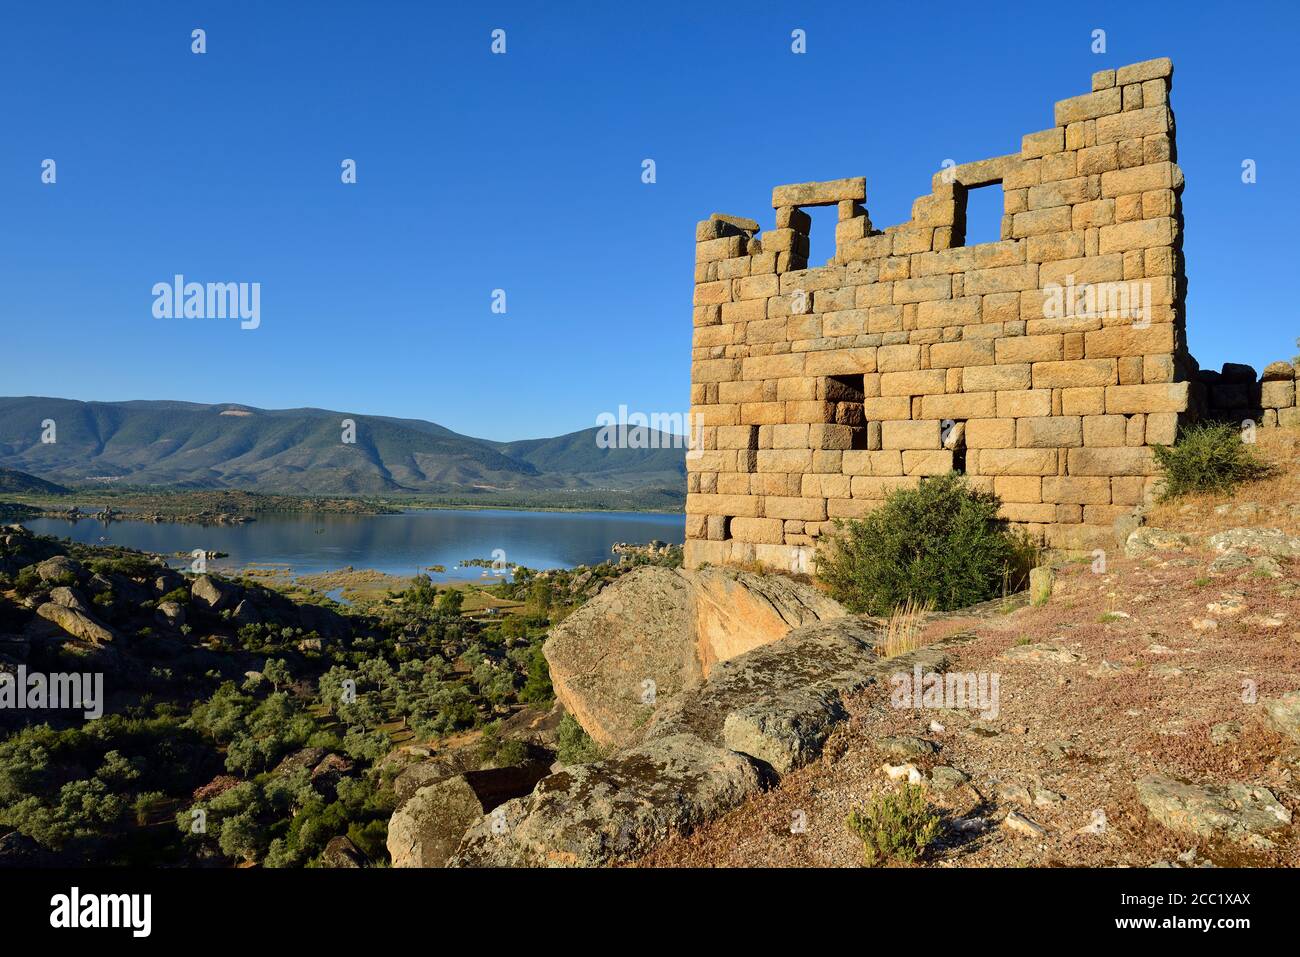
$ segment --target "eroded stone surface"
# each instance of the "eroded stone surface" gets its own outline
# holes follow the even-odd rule
[[[1237,783],[1199,785],[1162,775],[1149,775],[1136,782],[1138,799],[1157,821],[1171,830],[1204,838],[1222,838],[1259,849],[1269,849],[1274,845],[1265,835],[1291,825],[1291,813],[1279,803],[1270,789]]]
[[[741,804],[761,789],[759,770],[751,761],[733,752],[707,744],[692,734],[678,734],[652,741],[600,762],[568,767],[543,779],[529,796],[507,802],[469,828],[449,866],[596,866],[630,859],[675,831],[684,832]]]
[[[701,683],[719,663],[783,637],[791,630],[809,622],[842,617],[845,609],[811,587],[784,577],[709,569],[690,572],[650,566],[624,576],[552,630],[544,648],[558,700],[600,744],[622,746],[638,740],[641,727],[685,689]]]

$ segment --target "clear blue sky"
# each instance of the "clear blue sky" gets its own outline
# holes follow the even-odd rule
[[[1295,308],[1297,195],[1296,4],[1123,3],[986,5],[826,3],[475,4],[411,2],[7,2],[0,16],[0,108],[0,395],[49,394],[84,399],[168,398],[277,407],[311,406],[430,419],[465,433],[509,440],[589,428],[602,410],[684,411],[688,400],[694,222],[718,210],[772,222],[770,188],[778,183],[866,175],[869,211],[878,227],[901,221],[945,157],[962,162],[1016,151],[1022,133],[1051,126],[1053,101],[1087,91],[1093,70],[1171,55],[1184,192],[1190,345],[1204,366],[1290,357],[1300,327]],[[151,287],[178,272],[193,280],[261,282],[262,326],[153,319]],[[814,262],[831,254],[830,222],[815,222]],[[340,184],[342,159],[358,161],[358,185]],[[507,55],[491,55],[489,33],[507,30]],[[193,28],[207,29],[207,54],[189,52]],[[57,185],[40,184],[43,159],[57,160]],[[808,53],[790,53],[792,29],[807,30]],[[1241,161],[1257,160],[1258,184],[1241,184]],[[490,312],[494,288],[507,290],[507,315]],[[656,160],[657,184],[641,183],[642,159]],[[1095,28],[1107,30],[1107,53],[1089,50]]]

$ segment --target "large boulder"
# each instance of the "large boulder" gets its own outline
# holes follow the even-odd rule
[[[406,767],[393,780],[393,789],[399,805],[410,799],[420,789],[477,769],[481,762],[473,748],[463,748],[447,751]]]
[[[625,746],[638,741],[640,730],[661,707],[686,689],[701,683],[718,664],[784,637],[795,627],[845,616],[843,607],[811,587],[786,577],[718,569],[687,571],[649,565],[625,575],[552,630],[544,648],[558,700],[599,744]]]
[[[211,611],[216,612],[235,607],[239,603],[240,590],[237,586],[220,580],[208,575],[201,575],[194,580],[191,586],[192,601],[199,607]]]
[[[520,866],[596,866],[632,859],[674,832],[685,832],[736,807],[762,789],[760,770],[744,756],[707,744],[694,735],[684,734],[656,740],[595,763],[568,767],[541,780],[529,796],[509,801],[472,824],[448,865],[465,867]],[[393,848],[392,823],[388,847]]]
[[[363,868],[369,866],[366,857],[349,838],[343,835],[338,835],[331,839],[326,845],[320,856],[320,863],[323,868]]]
[[[173,601],[163,601],[158,604],[155,613],[155,619],[159,624],[172,629],[178,629],[186,623],[186,610],[180,603]]]
[[[91,614],[91,609],[79,591],[73,588],[65,586],[57,586],[50,591],[49,600],[55,604],[89,615]]]
[[[811,624],[795,630],[778,641],[719,664],[706,682],[683,693],[660,710],[648,724],[644,735],[651,740],[690,732],[710,744],[746,754],[782,774],[805,763],[818,754],[833,725],[847,716],[840,698],[875,681],[877,656],[872,646],[880,631],[858,618]]]
[[[504,802],[529,793],[546,774],[546,769],[539,765],[529,764],[524,766],[466,772],[422,787],[397,808],[389,822],[387,846],[394,867],[441,867],[445,865],[470,827]]]
[[[86,614],[69,607],[51,602],[40,604],[37,610],[37,615],[57,625],[62,631],[76,639],[96,645],[103,645],[113,642],[117,637],[113,631]]]
[[[647,726],[644,737],[649,740],[691,732],[707,743],[745,754],[780,776],[817,758],[834,727],[848,717],[844,697],[898,673],[910,673],[917,665],[925,672],[943,672],[948,666],[948,648],[969,638],[962,632],[903,655],[882,660],[874,648],[881,635],[879,626],[870,619],[849,618],[807,625],[774,642],[720,664],[705,683],[687,690],[661,710]]]
[[[58,555],[41,562],[36,567],[37,574],[41,581],[47,583],[59,583],[71,580],[80,580],[84,575],[84,569],[78,562],[64,555]]]

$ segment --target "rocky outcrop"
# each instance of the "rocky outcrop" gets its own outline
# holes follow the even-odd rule
[[[690,732],[708,743],[748,755],[782,774],[815,758],[833,726],[846,717],[841,697],[876,680],[877,657],[872,647],[879,631],[865,620],[850,618],[806,626],[789,633],[785,638],[718,665],[707,682],[682,694],[658,713],[645,731],[647,740]]]
[[[76,639],[96,645],[103,645],[117,640],[117,635],[111,630],[86,614],[69,607],[51,602],[45,602],[35,610],[39,616],[54,623],[67,634]]]
[[[446,752],[410,765],[400,772],[393,780],[393,789],[399,804],[404,803],[422,788],[477,769],[479,763],[471,749],[464,748]]]
[[[1260,850],[1270,850],[1275,844],[1264,835],[1291,825],[1291,814],[1268,789],[1237,783],[1199,785],[1162,775],[1150,775],[1135,782],[1138,799],[1156,821],[1173,831],[1206,839],[1219,838]]]
[[[320,865],[327,868],[363,868],[369,865],[365,856],[347,836],[339,835],[331,839],[326,845],[320,856]]]
[[[58,555],[41,562],[36,567],[37,574],[41,581],[47,583],[59,583],[71,580],[81,580],[84,576],[84,569],[78,562],[64,555]]]
[[[479,818],[465,835],[458,851],[448,862],[450,866],[594,866],[628,860],[675,831],[684,832],[743,803],[761,789],[760,770],[744,756],[707,744],[689,733],[659,739],[628,750],[608,760],[568,767],[541,780],[530,795],[504,803],[495,813]]]
[[[1300,537],[1291,536],[1276,528],[1239,527],[1225,530],[1212,535],[1206,540],[1208,545],[1220,553],[1235,551],[1255,552],[1274,558],[1293,558],[1300,557]]]
[[[191,588],[191,595],[195,605],[207,611],[217,612],[235,607],[239,602],[240,589],[236,586],[208,575],[202,575],[194,579]]]
[[[396,809],[389,823],[387,846],[394,867],[440,867],[445,865],[469,828],[502,803],[531,791],[547,772],[543,765],[530,765],[467,772],[421,787]]]
[[[457,866],[594,866],[636,858],[673,831],[687,831],[732,809],[784,774],[817,758],[835,726],[847,718],[844,697],[896,672],[941,671],[947,667],[947,648],[968,636],[956,635],[908,654],[881,660],[873,650],[880,626],[870,619],[846,618],[806,625],[771,643],[714,665],[706,681],[685,689],[647,721],[638,744],[601,761],[564,768],[541,781],[531,795],[507,803],[471,827],[450,863]]]
[[[91,609],[80,592],[73,588],[65,586],[52,588],[49,594],[49,600],[55,604],[77,611],[85,615],[91,615]]]
[[[1300,742],[1300,691],[1292,691],[1272,699],[1261,699],[1260,703],[1264,711],[1266,723],[1275,730],[1296,742]]]
[[[1131,531],[1124,543],[1124,553],[1126,557],[1141,557],[1157,551],[1186,550],[1195,544],[1194,536],[1149,526],[1143,526]]]
[[[159,603],[156,609],[155,620],[160,624],[169,628],[177,629],[186,623],[186,613],[184,607],[176,601],[165,601]]]
[[[662,707],[687,689],[701,683],[720,663],[784,637],[790,630],[810,623],[845,616],[843,608],[811,587],[784,577],[714,569],[688,571],[646,566],[620,578],[553,630],[544,647],[558,699],[594,739],[605,745],[625,746],[639,740],[640,730]]]

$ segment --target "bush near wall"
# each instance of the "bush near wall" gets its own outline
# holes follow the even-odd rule
[[[917,487],[894,490],[880,507],[863,519],[838,524],[838,532],[819,553],[819,575],[836,599],[854,612],[885,615],[904,602],[930,603],[938,610],[951,610],[993,598],[1022,587],[1037,551],[1028,538],[997,517],[1001,502],[995,494],[973,489],[960,474],[950,473],[925,480]]]

